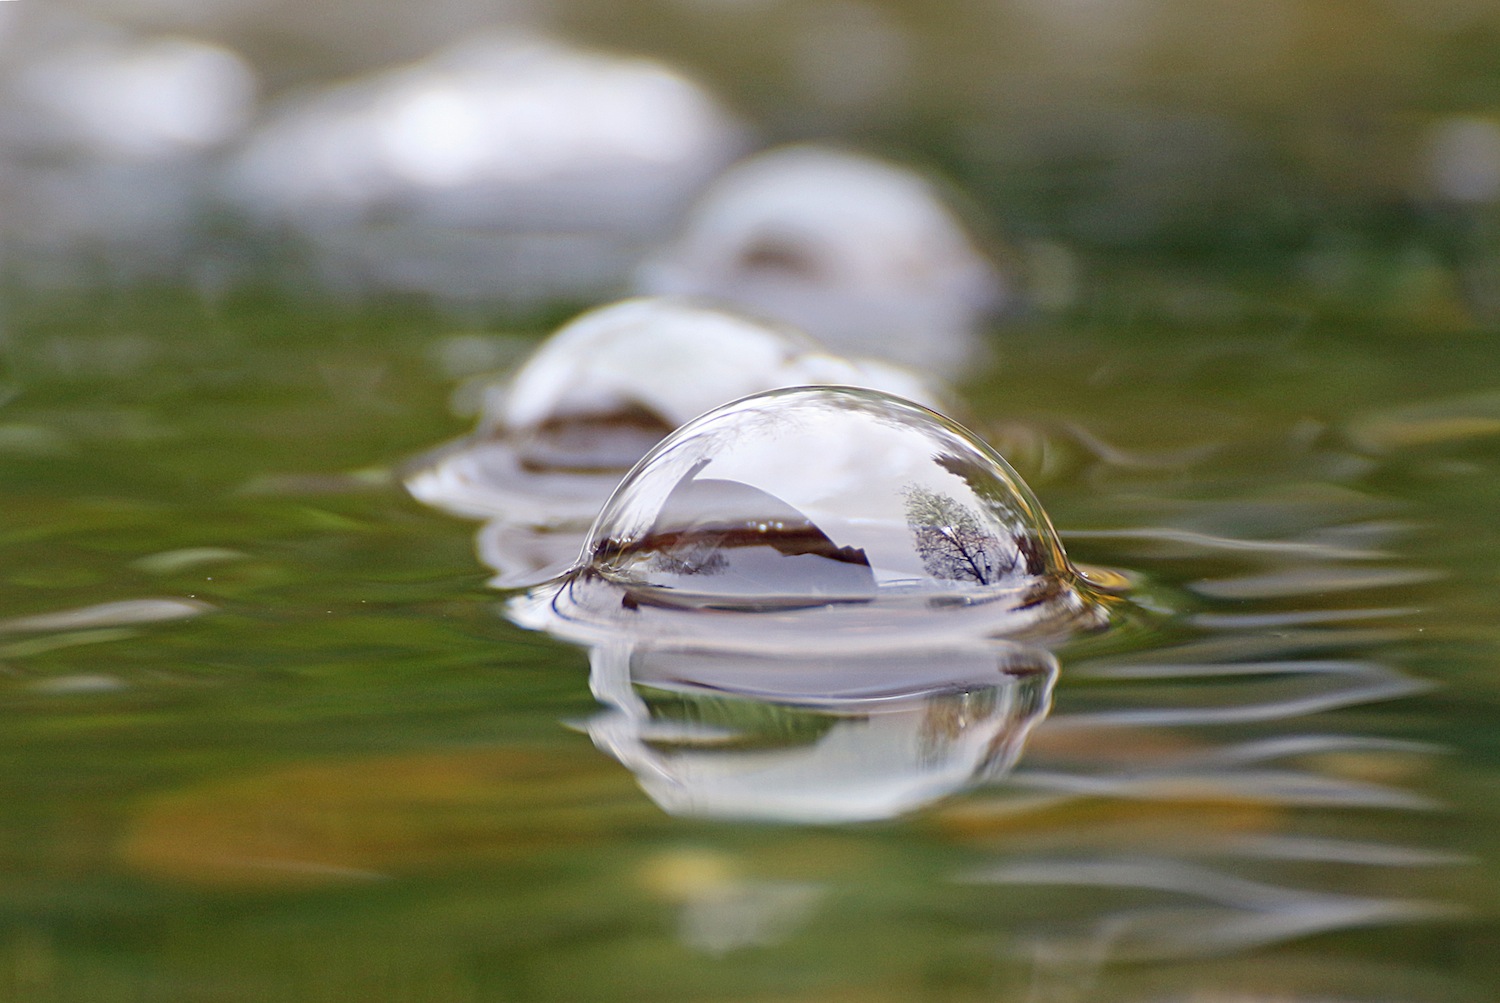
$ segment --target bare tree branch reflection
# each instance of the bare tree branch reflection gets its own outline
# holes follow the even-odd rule
[[[1008,527],[1014,527],[1009,537],[1025,563],[1025,573],[1035,576],[1047,573],[1047,561],[1042,542],[1029,528],[1035,518],[1033,514],[1018,506],[1014,495],[996,490],[998,484],[985,468],[980,467],[970,459],[950,454],[941,454],[933,458],[937,464],[962,479],[997,519]]]
[[[729,566],[728,558],[720,545],[722,540],[712,535],[683,539],[675,545],[661,550],[651,556],[650,567],[654,570],[676,575],[711,575],[723,573]]]
[[[1017,552],[1005,546],[998,537],[986,530],[977,513],[947,495],[914,485],[903,489],[906,500],[906,519],[925,570],[934,577],[942,580],[992,584],[1014,569],[1018,556]]]

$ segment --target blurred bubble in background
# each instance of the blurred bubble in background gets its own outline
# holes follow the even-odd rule
[[[589,304],[632,289],[644,261],[671,261],[674,246],[700,267],[699,239],[721,222],[729,196],[699,198],[733,161],[758,150],[809,140],[914,169],[993,265],[995,276],[938,283],[900,306],[924,324],[962,328],[1039,311],[1145,311],[1187,323],[1239,322],[1268,309],[1403,317],[1448,327],[1485,322],[1500,304],[1496,204],[1500,189],[1500,83],[1490,57],[1500,43],[1500,10],[1471,0],[1427,4],[1278,0],[1249,7],[1164,0],[1021,0],[935,5],[867,0],[653,0],[624,6],[588,0],[490,5],[458,0],[425,7],[346,0],[311,7],[259,0],[18,3],[0,7],[0,223],[6,275],[19,287],[189,281],[207,289],[269,283],[318,296],[411,295],[471,317]],[[666,281],[659,266],[645,288],[682,287],[734,300],[746,286],[708,273]],[[838,344],[828,319],[794,308],[785,317]],[[775,316],[787,300],[747,293],[748,305]],[[950,370],[972,358],[960,340],[948,359],[923,359]]]

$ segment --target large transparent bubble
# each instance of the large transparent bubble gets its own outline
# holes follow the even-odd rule
[[[887,643],[892,635],[1049,637],[1102,621],[1104,607],[1068,564],[1051,524],[1032,493],[1002,458],[961,426],[915,403],[876,391],[844,387],[801,387],[758,394],[716,409],[677,430],[649,454],[618,487],[592,528],[578,567],[565,580],[513,604],[519,622],[593,642],[610,636],[713,637],[718,644],[783,645],[792,637],[813,645],[834,642],[843,647]]]

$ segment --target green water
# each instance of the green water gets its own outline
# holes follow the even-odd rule
[[[1500,775],[1494,503],[1500,485],[1500,376],[1491,333],[1275,315],[1201,326],[1107,311],[997,333],[1001,362],[963,388],[974,423],[1005,451],[1046,505],[1074,560],[1126,571],[1142,612],[1128,625],[1063,649],[1054,706],[1013,774],[895,820],[840,827],[716,822],[669,816],[570,724],[595,713],[584,653],[507,624],[472,547],[475,527],[411,501],[394,472],[404,460],[468,427],[450,408],[454,335],[536,337],[544,327],[462,330],[415,307],[337,308],[242,295],[207,304],[173,293],[14,303],[0,346],[0,999],[21,1001],[933,1000],[1110,1001],[1491,1001],[1500,990],[1493,909],[1500,852],[1494,789]],[[155,622],[26,622],[26,618],[144,598],[176,601],[180,616]]]

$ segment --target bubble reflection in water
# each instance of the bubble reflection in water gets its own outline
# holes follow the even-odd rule
[[[596,745],[631,769],[648,795],[670,814],[810,823],[836,823],[891,818],[1006,772],[1020,754],[1027,733],[1046,712],[1058,666],[1048,651],[1000,642],[977,642],[964,646],[841,656],[833,655],[751,655],[723,650],[601,644],[591,651],[593,692],[608,707],[585,725]]]

